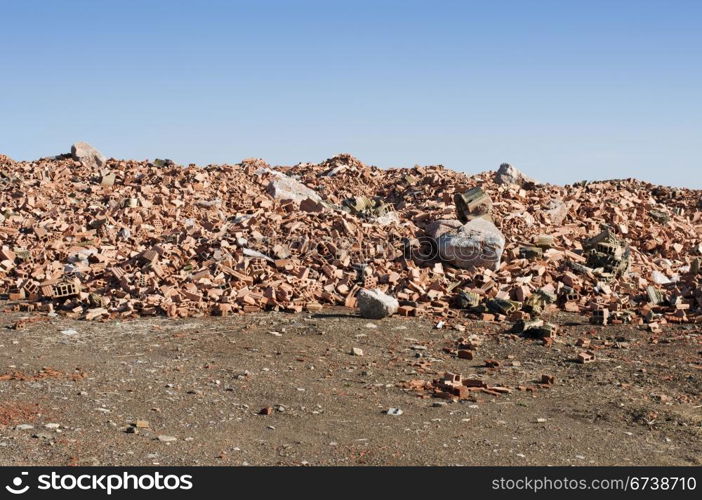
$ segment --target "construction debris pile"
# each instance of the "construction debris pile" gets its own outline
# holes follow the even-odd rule
[[[360,289],[377,290],[383,295],[363,294],[367,309],[409,316],[430,315],[449,321],[459,317],[516,321],[515,329],[546,339],[555,334],[555,326],[545,322],[541,315],[558,309],[587,313],[595,323],[650,323],[652,329],[665,322],[702,322],[702,191],[661,187],[630,179],[559,186],[540,184],[506,164],[499,171],[470,176],[436,166],[385,170],[365,165],[349,155],[339,155],[321,163],[272,168],[262,160],[248,159],[236,165],[180,166],[169,160],[142,162],[108,159],[86,143],[77,143],[70,154],[31,162],[17,162],[0,155],[0,297],[14,310],[55,310],[72,317],[91,319],[162,314],[170,316],[217,315],[264,310],[317,311],[326,305],[356,306]],[[371,302],[387,296],[385,305]]]

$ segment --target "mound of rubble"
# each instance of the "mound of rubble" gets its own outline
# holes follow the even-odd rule
[[[378,290],[398,302],[380,309],[407,316],[432,315],[448,321],[460,317],[517,321],[514,328],[546,338],[555,328],[541,319],[542,313],[558,309],[591,314],[595,323],[701,322],[702,192],[662,187],[630,179],[559,186],[537,183],[506,163],[499,171],[470,176],[437,166],[385,170],[365,165],[349,155],[339,155],[321,163],[272,168],[262,160],[249,159],[235,165],[181,166],[168,159],[143,162],[108,159],[86,143],[77,143],[67,155],[21,163],[0,154],[0,290],[10,309],[52,311],[87,319],[164,314],[170,316],[217,315],[264,310],[317,311],[327,304],[355,307],[360,289]]]

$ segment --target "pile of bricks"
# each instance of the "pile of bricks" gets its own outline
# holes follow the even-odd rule
[[[515,387],[509,387],[502,385],[490,385],[482,378],[475,377],[471,378],[464,378],[460,373],[444,372],[439,374],[438,378],[429,381],[421,379],[414,379],[400,383],[398,386],[410,392],[417,393],[421,398],[430,397],[454,401],[471,400],[475,401],[477,394],[487,394],[493,396],[498,396],[512,393],[515,389],[518,391],[535,392],[541,389],[550,389],[556,381],[553,375],[542,374],[541,379],[528,384],[519,385]]]
[[[700,191],[659,187],[632,179],[558,186],[531,183],[525,186],[496,184],[492,172],[470,176],[437,166],[385,170],[365,165],[349,155],[340,155],[320,163],[272,168],[261,160],[249,159],[235,165],[179,166],[170,161],[141,162],[110,159],[100,166],[65,156],[20,163],[0,155],[0,295],[11,310],[55,310],[71,317],[93,319],[163,314],[170,316],[217,315],[265,310],[316,311],[327,305],[355,307],[357,290],[377,287],[400,300],[399,314],[409,316],[429,315],[444,318],[472,317],[487,320],[534,321],[534,313],[559,309],[590,314],[599,324],[627,323],[701,322],[702,207]],[[456,218],[456,199],[462,200],[464,212],[489,206],[490,216],[507,240],[499,269],[458,269],[441,262],[432,252],[424,231],[432,221]],[[273,180],[281,178],[298,180],[319,196],[285,198],[269,188]],[[533,325],[537,334],[549,336],[548,328]]]

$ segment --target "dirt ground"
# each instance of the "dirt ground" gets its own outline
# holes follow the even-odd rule
[[[176,320],[157,318],[99,323],[48,317],[14,330],[15,321],[27,314],[13,313],[0,315],[0,465],[612,465],[702,465],[701,332],[700,326],[669,326],[658,336],[634,326],[597,327],[574,315],[559,315],[560,335],[551,347],[510,334],[508,324],[471,322],[464,333],[451,328],[436,329],[429,320],[395,318],[373,321],[355,317],[351,311],[332,309],[315,315],[271,313],[235,317]],[[403,382],[415,379],[430,380],[447,370],[515,389],[499,396],[476,392],[475,401],[447,402],[403,387]],[[459,359],[443,350],[472,333],[483,339],[474,360]],[[580,339],[589,339],[597,349],[597,361],[589,364],[574,363]],[[544,374],[553,375],[556,381],[549,389],[538,384]],[[498,368],[487,368],[484,359],[499,360]],[[389,407],[402,409],[402,415],[386,414]],[[362,349],[362,355],[352,355],[352,348]]]

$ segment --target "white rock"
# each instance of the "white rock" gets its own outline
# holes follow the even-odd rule
[[[653,282],[659,285],[663,285],[668,284],[674,282],[664,274],[659,271],[655,270],[651,273],[651,278]]]
[[[381,226],[384,226],[392,224],[400,224],[400,219],[396,212],[392,211],[384,215],[374,218],[372,222]]]
[[[102,153],[87,143],[83,142],[76,142],[71,149],[71,154],[74,160],[79,161],[86,167],[94,167],[92,168],[103,167],[106,163],[107,159]]]
[[[270,262],[272,262],[275,260],[258,251],[251,249],[247,248],[243,248],[242,251],[243,255],[244,255],[248,257],[262,259],[266,260]]]
[[[561,225],[567,216],[568,214],[568,205],[561,200],[557,199],[552,199],[549,203],[545,212],[549,218],[552,224],[557,225]]]
[[[478,267],[483,267],[495,270],[499,267],[501,257],[505,244],[505,237],[493,223],[483,218],[476,218],[461,226],[456,230],[444,232],[435,240],[439,256],[445,261],[461,268],[470,269]]]
[[[360,310],[361,317],[372,319],[380,319],[391,315],[397,312],[399,305],[398,301],[393,297],[384,293],[378,289],[368,290],[370,289],[363,289],[358,292],[357,299]]]
[[[500,166],[495,176],[495,182],[498,184],[513,185],[517,185],[521,186],[528,182],[534,183],[536,182],[511,165],[507,163],[500,164]]]
[[[318,203],[322,201],[321,197],[313,190],[300,182],[283,174],[279,174],[270,182],[267,188],[267,192],[276,199],[283,200],[293,200],[299,202],[310,199]]]
[[[332,177],[350,168],[349,167],[348,165],[340,165],[333,168],[324,174],[324,176],[328,177]]]

